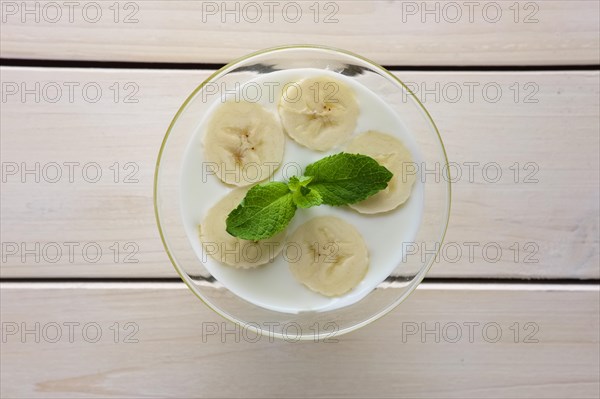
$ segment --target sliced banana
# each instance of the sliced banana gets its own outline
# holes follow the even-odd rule
[[[311,78],[286,85],[282,93],[278,106],[279,114],[286,132],[296,141],[302,145],[314,150],[326,151],[340,144],[350,137],[356,126],[359,109],[353,90],[343,82],[328,76],[323,76],[316,78]]]
[[[238,186],[246,186],[269,178],[282,162],[284,151],[284,135],[280,124],[272,113],[255,103],[229,101],[219,106],[213,114],[208,124],[204,140],[205,158],[218,177],[225,183]]]
[[[327,296],[339,296],[351,290],[364,278],[368,269],[369,259],[367,247],[361,235],[352,225],[336,217],[327,216],[313,218],[299,227],[292,235],[287,244],[287,248],[298,247],[298,257],[288,256],[290,270],[296,280],[302,283],[312,290]],[[287,250],[291,254],[291,249]]]
[[[416,177],[409,166],[413,162],[411,154],[401,141],[390,135],[374,131],[369,131],[354,138],[344,150],[349,153],[358,153],[372,157],[394,174],[392,178],[385,189],[361,202],[349,206],[361,213],[368,214],[380,213],[392,210],[405,202],[410,196]]]
[[[201,240],[205,255],[210,256],[222,263],[239,268],[253,268],[267,263],[277,256],[282,249],[285,238],[285,231],[270,238],[256,242],[237,238],[226,232],[226,220],[229,213],[238,206],[248,190],[247,188],[239,188],[230,192],[208,211],[202,223],[199,227]]]

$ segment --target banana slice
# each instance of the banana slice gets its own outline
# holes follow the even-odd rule
[[[226,218],[233,209],[237,207],[246,194],[248,188],[239,188],[232,191],[209,210],[199,228],[200,232],[200,238],[205,254],[211,256],[222,263],[239,268],[253,268],[269,262],[281,252],[285,238],[285,231],[278,234],[268,239],[256,242],[237,238],[226,232]]]
[[[280,124],[272,113],[255,103],[230,101],[223,104],[214,112],[209,122],[204,140],[205,158],[218,177],[225,183],[238,186],[246,186],[269,178],[282,162],[284,151],[284,135]]]
[[[410,152],[401,141],[390,135],[374,131],[369,131],[358,136],[351,141],[344,151],[351,153],[358,153],[372,157],[393,173],[393,177],[388,184],[387,188],[363,201],[349,206],[361,213],[370,214],[385,212],[394,209],[405,202],[409,197],[416,179],[416,175],[408,173],[408,165],[412,164],[412,157]]]
[[[358,105],[352,89],[344,83],[328,76],[316,77],[287,85],[284,89],[278,105],[279,114],[286,132],[296,141],[302,145],[314,150],[326,151],[348,139],[355,129],[359,111]]]
[[[327,216],[314,218],[299,227],[292,235],[288,242],[288,247],[293,246],[298,248],[298,258],[288,257],[290,270],[296,280],[302,283],[312,290],[327,296],[339,296],[351,290],[364,278],[368,269],[369,257],[366,245],[361,235],[352,225],[336,217]]]

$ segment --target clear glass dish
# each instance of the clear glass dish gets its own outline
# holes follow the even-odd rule
[[[446,153],[437,128],[429,113],[412,92],[393,74],[370,60],[343,50],[316,46],[301,45],[267,49],[248,55],[225,66],[213,74],[195,89],[178,110],[167,131],[158,155],[154,184],[154,205],[159,231],[167,253],[177,272],[193,293],[208,306],[219,314],[253,333],[259,333],[289,340],[316,340],[349,332],[367,324],[383,316],[403,301],[419,284],[431,266],[442,243],[448,223],[451,194]],[[421,158],[417,167],[417,175],[423,187],[423,216],[414,241],[409,243],[399,242],[406,250],[402,260],[386,280],[382,282],[364,298],[349,306],[329,311],[303,312],[297,314],[283,313],[259,307],[236,296],[211,275],[193,248],[186,233],[181,206],[183,155],[202,121],[209,111],[211,105],[206,96],[208,89],[213,97],[216,92],[243,84],[264,73],[295,68],[317,68],[345,75],[371,90],[397,112],[417,145]]]

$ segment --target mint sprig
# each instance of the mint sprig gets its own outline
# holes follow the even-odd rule
[[[307,208],[323,204],[337,206],[359,202],[386,188],[393,174],[371,157],[359,154],[340,153],[322,159],[306,167],[303,177],[292,176],[287,184],[282,182],[271,182],[259,184],[250,189],[240,204],[227,216],[226,229],[230,235],[240,238],[255,241],[271,237],[285,229],[293,217],[297,208]]]

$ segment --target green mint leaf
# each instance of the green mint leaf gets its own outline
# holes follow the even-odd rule
[[[304,174],[313,178],[307,187],[318,192],[322,196],[322,204],[337,206],[356,203],[363,200],[385,188],[393,175],[388,169],[382,166],[374,159],[365,155],[344,153],[340,153],[322,159],[306,167]]]
[[[296,210],[296,206],[292,198],[292,193],[286,184],[281,182],[270,182],[253,186],[248,192],[238,207],[231,211],[226,220],[226,231],[230,234],[236,237],[249,240],[259,240],[271,237],[283,230],[294,216]]]
[[[288,186],[292,192],[294,192],[301,188],[306,186],[312,181],[312,177],[306,176],[299,176],[301,177],[292,176],[288,182]]]
[[[315,206],[321,205],[323,201],[321,196],[318,191],[309,188],[304,186],[300,186],[299,190],[293,192],[292,197],[294,202],[298,207],[303,208],[309,208]]]

